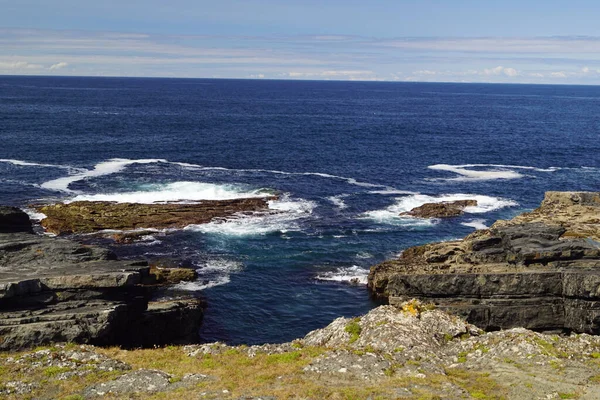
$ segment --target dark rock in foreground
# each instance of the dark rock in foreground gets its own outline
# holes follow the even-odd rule
[[[516,327],[522,327],[545,331],[562,330],[600,334],[600,227],[600,193],[548,192],[541,206],[532,212],[523,214],[509,221],[498,221],[489,229],[477,231],[462,240],[430,244],[409,248],[396,260],[390,260],[371,268],[368,286],[375,295],[386,298],[393,304],[415,297],[436,303],[440,307],[465,316],[468,321],[488,330]]]
[[[458,201],[435,203],[426,203],[409,211],[399,214],[402,216],[408,216],[422,218],[445,218],[458,216],[464,214],[464,208],[471,206],[477,206],[477,200],[456,200]]]
[[[90,233],[102,230],[130,230],[148,228],[162,229],[173,228],[182,228],[188,225],[208,223],[216,219],[229,217],[237,213],[264,211],[268,210],[268,201],[276,199],[276,196],[266,198],[250,198],[227,200],[204,201],[190,204],[176,204],[172,203],[160,204],[119,203],[99,201],[79,201],[66,204],[56,204],[37,207],[38,211],[43,213],[48,217],[41,221],[41,225],[49,232],[57,234],[84,233]],[[116,238],[125,242],[136,239],[130,235]]]
[[[19,208],[6,206],[0,206],[0,233],[30,232],[32,232],[32,225],[29,218],[27,214],[20,210]]]
[[[85,246],[72,241],[21,232],[0,234],[0,349],[14,349],[55,342],[72,342],[108,345],[147,346],[166,343],[195,341],[203,313],[200,301],[196,299],[185,299],[161,302],[151,302],[152,292],[157,283],[194,278],[194,273],[150,269],[146,262],[119,261],[109,250],[93,246]]]

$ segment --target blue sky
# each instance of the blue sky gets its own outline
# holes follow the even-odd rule
[[[306,0],[302,1],[248,0],[244,1],[130,0],[93,2],[82,0],[0,0],[0,74],[197,77],[295,79],[546,83],[600,84],[600,1],[520,1],[506,0],[495,2],[462,0],[446,1],[418,0],[408,1]]]

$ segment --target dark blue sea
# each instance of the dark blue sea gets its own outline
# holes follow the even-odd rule
[[[369,267],[420,243],[461,237],[473,231],[537,206],[546,190],[600,190],[600,87],[472,84],[320,82],[236,80],[33,77],[0,77],[0,203],[22,207],[35,203],[80,199],[131,202],[184,201],[262,196],[275,192],[281,196],[269,206],[278,213],[247,215],[167,233],[158,231],[136,244],[119,246],[108,243],[123,258],[176,258],[198,270],[200,281],[179,285],[174,292],[204,297],[208,305],[201,335],[204,341],[220,340],[230,343],[285,342],[329,323],[334,317],[360,315],[375,306],[364,285]],[[468,208],[463,216],[446,220],[419,220],[397,215],[422,203],[475,197],[479,206]]]

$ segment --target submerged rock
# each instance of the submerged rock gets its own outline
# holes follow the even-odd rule
[[[188,225],[208,223],[216,219],[225,218],[240,213],[263,211],[268,210],[268,202],[278,197],[273,196],[262,198],[250,198],[227,200],[214,200],[188,204],[178,204],[172,203],[158,204],[119,203],[100,201],[79,201],[66,204],[58,204],[36,207],[36,209],[48,216],[41,221],[41,225],[48,231],[56,234],[89,233],[105,230],[136,230],[146,228],[164,229],[175,228],[182,228]],[[125,242],[132,241],[139,237],[136,233],[118,236],[114,239]]]
[[[477,206],[477,200],[457,200],[457,201],[434,203],[426,203],[418,207],[416,207],[406,212],[400,213],[401,216],[408,216],[422,218],[445,218],[458,216],[464,214],[464,208],[471,206]]]
[[[391,305],[415,297],[434,302],[440,307],[465,316],[468,321],[486,329],[521,327],[539,330],[564,330],[600,334],[600,210],[600,193],[548,192],[541,206],[532,212],[523,214],[509,221],[498,221],[491,228],[477,231],[462,240],[428,244],[407,249],[397,259],[384,262],[371,268],[368,285],[371,291],[378,296],[388,298]]]

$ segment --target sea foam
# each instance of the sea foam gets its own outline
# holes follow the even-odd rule
[[[527,166],[508,165],[496,164],[467,164],[461,165],[437,164],[428,166],[428,169],[452,172],[460,176],[452,178],[437,178],[433,180],[458,181],[475,181],[496,180],[501,179],[506,180],[522,178],[524,175],[514,170],[528,170],[540,172],[553,172],[561,169],[556,167],[546,168],[539,168]],[[475,170],[471,168],[488,168],[488,170]]]
[[[276,232],[284,232],[301,230],[298,221],[311,215],[316,204],[313,202],[301,199],[292,199],[288,195],[284,195],[278,200],[269,201],[269,210],[274,212],[256,212],[252,214],[245,214],[241,213],[233,216],[226,219],[213,221],[205,224],[190,225],[183,229],[187,230],[211,234],[231,236],[250,236],[263,235]]]
[[[349,267],[342,267],[338,268],[333,271],[324,272],[317,275],[314,279],[325,281],[350,282],[353,283],[367,284],[368,278],[369,270],[356,265]]]
[[[148,204],[162,202],[179,202],[209,200],[224,200],[254,197],[265,197],[271,194],[258,190],[249,190],[240,185],[221,185],[209,183],[183,181],[172,183],[147,185],[141,188],[146,189],[132,192],[116,193],[105,193],[89,195],[78,195],[67,202],[78,201],[110,201],[122,203],[143,203]]]

